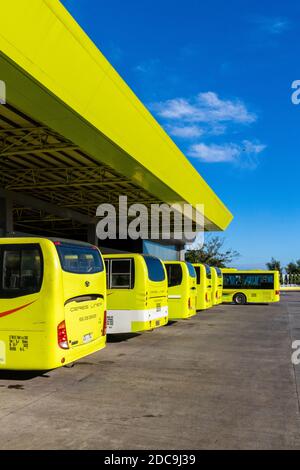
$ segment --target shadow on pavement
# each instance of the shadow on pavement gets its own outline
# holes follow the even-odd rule
[[[165,327],[169,327],[174,325],[177,324],[177,321],[173,320],[169,320],[167,324],[166,323]]]
[[[33,378],[40,377],[47,378],[50,376],[44,374],[46,374],[50,371],[23,371],[5,370],[1,370],[0,373],[0,388],[2,385],[1,381],[13,380],[16,381],[23,381],[32,380]],[[7,388],[17,388],[17,386],[10,386]]]
[[[141,335],[140,333],[125,333],[123,334],[108,334],[107,337],[107,342],[110,343],[115,343],[124,342]]]

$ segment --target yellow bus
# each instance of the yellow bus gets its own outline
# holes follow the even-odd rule
[[[224,282],[223,289],[223,302],[233,302],[236,304],[242,305],[248,303],[265,303],[278,302],[280,299],[280,292],[279,271],[268,271],[260,270],[256,271],[252,270],[247,271],[243,270],[243,271],[236,270],[231,272],[224,272],[223,275]]]
[[[197,295],[196,310],[202,310],[207,309],[212,307],[212,287],[211,274],[211,270],[209,266],[204,264],[197,263],[193,265],[196,272],[196,279]]]
[[[168,288],[166,271],[164,265],[158,258],[151,256],[139,254],[110,254],[104,255],[107,277],[107,330],[108,334],[140,332],[163,326],[168,323],[168,305],[167,292]]]
[[[213,305],[217,305],[222,303],[223,282],[223,275],[221,269],[216,267],[211,267],[212,287],[212,303]]]
[[[194,268],[191,263],[179,261],[166,261],[164,263],[166,267],[168,279],[168,285],[169,289],[168,294],[169,318],[173,320],[184,319],[196,315],[196,294],[197,296],[196,287],[196,273]]]
[[[106,346],[106,285],[104,264],[99,250],[91,245],[78,242],[29,237],[27,238],[0,238],[0,261],[1,265],[0,298],[0,369],[23,370],[46,370],[60,367],[101,349]]]
[[[239,270],[236,268],[221,268],[222,273],[224,274],[225,273],[236,272]]]

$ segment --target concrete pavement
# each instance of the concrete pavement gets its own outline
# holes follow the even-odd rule
[[[300,338],[300,293],[284,293],[280,304],[243,306],[221,305],[190,320],[174,323],[166,327],[141,335],[114,338],[105,349],[80,361],[72,368],[63,368],[40,375],[24,373],[0,372],[0,449],[228,449],[289,449],[300,448],[299,396],[300,392],[300,367],[291,364],[291,341]]]

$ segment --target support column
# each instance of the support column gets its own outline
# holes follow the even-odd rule
[[[13,204],[12,199],[8,197],[3,197],[5,198],[0,198],[0,237],[7,237],[12,235],[13,231]]]
[[[185,261],[185,258],[186,250],[184,245],[178,250],[179,254],[179,261]]]
[[[88,243],[92,244],[93,245],[98,246],[98,240],[96,232],[96,225],[94,224],[89,224],[88,226],[88,230],[87,237]]]

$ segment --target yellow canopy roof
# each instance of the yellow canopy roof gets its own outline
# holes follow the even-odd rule
[[[6,82],[8,103],[21,113],[60,135],[98,163],[113,169],[137,187],[141,188],[158,200],[171,203],[179,201],[193,204],[205,204],[206,230],[224,230],[232,220],[232,215],[167,134],[58,0],[32,0],[28,3],[21,0],[3,0],[1,4],[0,51],[0,79]],[[13,122],[20,127],[21,123]]]

